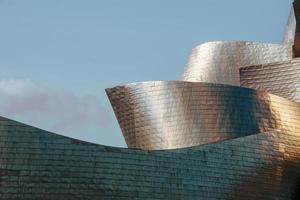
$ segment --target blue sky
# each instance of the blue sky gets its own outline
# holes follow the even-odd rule
[[[5,116],[65,135],[97,143],[114,146],[126,146],[119,127],[104,91],[105,88],[132,82],[154,80],[179,80],[189,54],[192,48],[201,43],[216,40],[241,40],[280,43],[291,6],[292,0],[168,0],[25,0],[0,0],[0,115]]]

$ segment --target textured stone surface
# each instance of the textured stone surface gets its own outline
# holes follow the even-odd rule
[[[0,199],[51,199],[55,200],[78,199],[84,200],[103,199],[185,199],[201,199],[205,200],[214,199],[273,199],[284,200],[293,198],[295,193],[295,187],[300,170],[299,165],[300,140],[299,135],[275,131],[267,133],[263,133],[203,146],[174,150],[151,151],[116,148],[93,144],[68,138],[2,118],[0,122],[0,146],[1,150],[0,159]]]
[[[215,142],[221,140],[244,136],[275,129],[290,130],[300,134],[300,107],[300,103],[292,102],[280,97],[260,91],[239,87],[217,84],[175,81],[164,82],[162,81],[144,82],[115,87],[107,90],[108,95],[129,148],[156,149],[166,149],[179,148]]]

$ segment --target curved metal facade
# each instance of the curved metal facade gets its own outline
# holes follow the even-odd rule
[[[240,71],[241,85],[245,87],[254,88],[252,89],[267,91],[273,94],[278,95],[293,101],[300,102],[300,59],[298,58],[290,61],[279,63],[275,63],[245,67],[241,68]]]
[[[178,200],[241,200],[258,199],[262,200],[273,199],[283,200],[292,199],[298,199],[296,187],[300,170],[300,139],[299,134],[288,134],[284,132],[274,131],[249,136],[207,145],[175,150],[148,151],[109,147],[85,142],[61,136],[9,120],[1,118],[0,123],[0,147],[1,151],[0,158],[1,163],[0,168],[0,195],[0,199],[61,200],[71,199],[90,200],[108,200],[115,199],[122,200],[143,199]]]
[[[283,44],[266,44],[253,42],[233,41],[225,41],[209,42],[196,47],[193,51],[183,75],[183,81],[155,82],[136,83],[112,88],[106,90],[128,146],[132,148],[153,149],[166,149],[179,148],[205,144],[222,140],[259,133],[267,130],[282,129],[288,129],[299,132],[298,124],[300,120],[299,105],[300,93],[300,64],[296,54],[297,49],[298,25],[298,17],[300,10],[300,4],[295,2],[289,18]],[[259,91],[255,92],[242,87],[238,88],[229,85],[248,87]],[[273,94],[280,96],[276,98]]]
[[[265,44],[252,42],[236,41],[220,41],[216,42],[210,42],[200,45],[193,50],[185,69],[182,79],[184,81],[203,82],[227,84],[240,86],[239,72],[239,68],[254,65],[276,62],[287,61],[291,59],[292,55],[291,47],[289,45],[271,44]]]
[[[300,58],[300,30],[299,26],[300,0],[294,2],[283,44],[262,44],[251,42],[212,42],[201,45],[194,49],[183,76],[183,81],[159,81],[136,83],[111,88],[106,90],[128,145],[131,149],[109,147],[68,138],[4,118],[0,117],[0,199],[61,200],[72,199],[89,200],[108,199],[129,200],[133,199],[188,200],[247,200],[251,199],[268,200],[300,200]]]
[[[169,149],[186,147],[214,142],[221,140],[249,135],[271,130],[292,130],[296,133],[300,133],[300,103],[292,102],[283,98],[265,92],[244,88],[225,85],[204,83],[175,81],[165,82],[161,81],[130,84],[123,86],[118,86],[107,90],[108,95],[129,148],[156,149]]]

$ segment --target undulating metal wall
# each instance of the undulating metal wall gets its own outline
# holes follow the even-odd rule
[[[291,119],[296,119],[287,126],[295,126],[299,121],[299,104],[288,106],[292,101],[299,101],[300,79],[300,66],[299,59],[295,58],[295,44],[297,39],[298,15],[299,3],[295,2],[289,18],[283,44],[268,44],[238,41],[223,41],[211,42],[200,45],[193,50],[183,75],[183,81],[137,83],[114,87],[106,90],[129,148],[158,149],[164,149],[179,148],[203,144],[262,132],[268,127],[275,129],[282,126]],[[292,117],[283,118],[286,114],[273,110],[274,105],[278,107],[283,106]],[[280,103],[269,98],[265,91],[275,94],[287,99],[281,99]],[[229,85],[243,86],[258,90],[258,92],[251,91],[244,88],[237,88]],[[212,84],[211,83],[224,84],[228,86]]]
[[[7,119],[0,117],[0,199],[17,200],[21,199],[36,200],[94,200],[98,199],[135,200],[153,199],[194,200],[285,200],[300,199],[300,124],[299,71],[300,67],[299,54],[299,20],[300,6],[297,0],[291,13],[283,44],[262,44],[251,42],[212,42],[201,45],[194,49],[183,75],[183,81],[158,81],[130,84],[106,89],[128,146],[136,149],[116,148],[94,144],[65,137]],[[249,88],[239,87],[241,85]]]
[[[193,49],[183,74],[182,81],[188,81],[199,82],[218,83],[240,86],[239,72],[239,68],[254,65],[286,61],[290,60],[292,56],[291,45],[271,44],[267,44],[251,42],[237,41],[218,41],[216,42],[210,42],[200,45]]]
[[[1,118],[0,123],[0,199],[29,200],[100,200],[111,199],[122,200],[143,199],[177,200],[181,199],[214,200],[275,199],[279,200],[296,199],[296,190],[297,178],[300,172],[300,139],[299,134],[289,134],[281,131],[273,131],[207,145],[175,150],[148,151],[109,147],[85,142],[61,136],[3,118]]]
[[[256,91],[251,89],[240,87],[216,84],[194,82],[172,81],[155,81],[153,82],[144,82],[119,86],[106,90],[123,133],[129,148],[156,149],[167,149],[188,147],[198,145],[214,142],[221,140],[249,135],[271,130],[280,130],[278,129],[293,131],[300,134],[300,104],[268,93],[263,91]]]

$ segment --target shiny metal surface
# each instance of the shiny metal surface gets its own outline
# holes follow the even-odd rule
[[[283,45],[248,42],[212,42],[201,45],[194,50],[183,76],[183,81],[157,81],[136,83],[110,88],[106,90],[127,143],[131,149],[109,147],[77,140],[52,133],[5,118],[0,117],[0,199],[61,200],[71,199],[90,200],[107,199],[130,200],[142,200],[146,199],[173,200],[295,200],[300,199],[300,60],[299,26],[300,0],[296,0],[291,13]]]
[[[300,102],[300,58],[290,61],[279,63],[274,63],[262,65],[252,66],[240,68],[240,77],[242,86],[264,91],[267,91],[273,94],[281,96],[290,100]]]
[[[297,54],[298,27],[300,8],[300,2],[294,2],[286,28],[283,44],[269,44],[239,41],[222,41],[210,42],[200,45],[193,50],[183,75],[183,81],[159,82],[150,82],[131,84],[111,88],[106,90],[129,148],[156,149],[172,149],[204,144],[258,133],[268,130],[291,130],[298,134],[299,112],[300,90],[300,63]],[[229,85],[243,86],[258,90],[257,92],[243,88],[233,87]],[[228,85],[216,85],[211,83],[224,84]],[[276,98],[273,94],[281,96]]]
[[[300,103],[292,102],[283,98],[261,91],[257,91],[245,88],[225,85],[205,83],[174,81],[165,82],[161,81],[147,82],[129,84],[124,86],[119,86],[106,90],[129,148],[156,149],[167,149],[187,147],[209,143],[227,139],[249,135],[272,130],[279,130],[292,131],[300,134]]]
[[[113,199],[120,200],[143,200],[147,199],[160,200],[248,200],[252,199],[263,200],[298,200],[297,184],[299,184],[300,164],[300,139],[299,134],[290,134],[280,131],[273,131],[191,148],[172,150],[151,151],[109,147],[76,140],[48,132],[0,117],[0,175],[0,199],[11,200],[71,200],[75,199],[86,200],[109,200]]]
[[[240,86],[239,68],[255,65],[262,65],[270,63],[290,61],[293,58],[300,56],[300,28],[299,24],[300,20],[300,1],[295,1],[291,10],[286,29],[283,42],[282,44],[273,44],[239,41],[217,41],[204,43],[194,48],[190,56],[184,71],[182,78],[183,81],[203,82],[218,83]]]
[[[239,68],[254,65],[265,64],[275,62],[287,61],[291,59],[292,55],[291,47],[289,45],[271,44],[264,44],[252,42],[234,41],[219,41],[215,42],[210,42],[197,46],[192,52],[190,56],[181,80],[186,81],[201,82],[218,83],[240,86]]]
[[[291,9],[287,24],[285,30],[283,42],[283,44],[291,46],[294,44],[296,28],[296,21],[294,9],[294,5]]]

